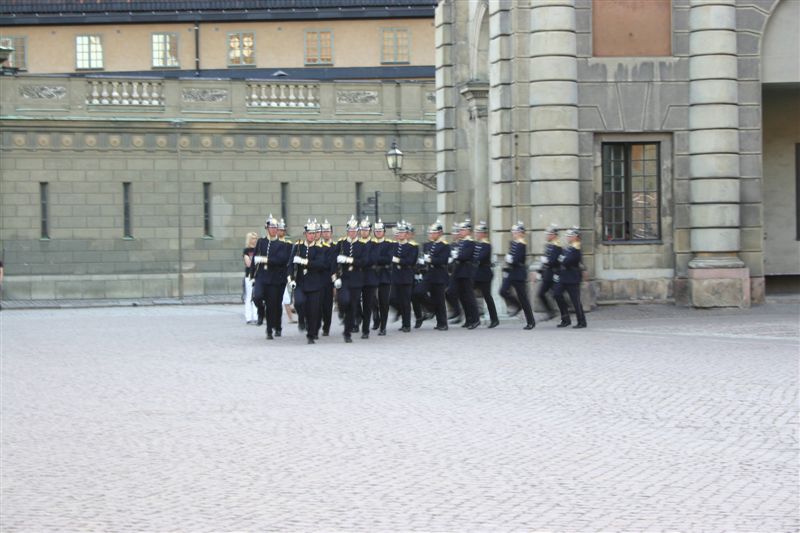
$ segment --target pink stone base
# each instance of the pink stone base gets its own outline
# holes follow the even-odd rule
[[[751,283],[749,273],[749,268],[692,268],[688,269],[689,287],[689,302],[692,306],[701,308],[720,307],[731,307],[748,308],[751,304]]]

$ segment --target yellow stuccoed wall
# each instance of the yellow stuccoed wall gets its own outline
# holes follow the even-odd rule
[[[228,32],[251,31],[256,34],[256,68],[304,68],[304,39],[306,30],[331,30],[333,34],[334,67],[381,66],[382,28],[407,28],[410,35],[410,65],[434,65],[434,31],[432,19],[382,19],[371,20],[205,23],[200,23],[200,53],[202,69],[227,69],[227,36]],[[103,37],[104,71],[130,71],[151,70],[151,37],[152,33],[169,32],[179,34],[180,69],[194,69],[194,25],[190,23],[173,24],[152,24],[0,27],[0,36],[23,36],[27,38],[27,72],[34,74],[76,72],[75,39],[76,35],[97,34]]]

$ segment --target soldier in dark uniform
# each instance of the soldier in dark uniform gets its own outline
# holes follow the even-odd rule
[[[388,320],[391,282],[391,271],[392,259],[395,243],[385,238],[385,224],[379,219],[373,227],[374,238],[372,244],[372,260],[378,284],[377,291],[377,307],[378,335],[382,336],[386,335],[386,328]]]
[[[512,237],[509,250],[505,257],[505,265],[503,269],[503,281],[500,292],[511,312],[512,317],[516,315],[521,308],[524,312],[527,323],[524,329],[529,330],[535,328],[535,322],[527,291],[528,275],[526,263],[526,243],[524,239],[525,229],[521,221],[511,227]],[[515,295],[510,292],[513,287]]]
[[[450,256],[450,248],[447,241],[443,239],[443,228],[441,222],[437,220],[429,229],[429,241],[423,246],[423,262],[427,269],[423,275],[423,283],[426,289],[425,293],[417,292],[415,296],[421,303],[434,310],[437,323],[435,329],[443,331],[448,329],[445,292],[449,279],[447,267]]]
[[[411,310],[412,288],[414,283],[415,267],[419,250],[417,245],[408,240],[409,226],[402,220],[397,226],[397,241],[391,248],[393,253],[391,259],[391,285],[394,298],[397,302],[402,320],[401,332],[410,332],[411,320]]]
[[[412,308],[415,319],[414,329],[420,328],[424,321],[434,316],[434,314],[423,308],[423,304],[424,296],[427,292],[427,285],[423,280],[426,267],[420,245],[415,240],[415,227],[410,223],[406,223],[408,230],[409,243],[417,248],[417,262],[414,267],[414,282],[412,286]]]
[[[364,249],[364,261],[361,267],[362,273],[361,302],[361,313],[360,317],[361,323],[362,339],[368,339],[370,330],[370,321],[373,309],[378,282],[377,270],[375,268],[375,263],[377,251],[377,247],[374,241],[370,237],[372,225],[367,217],[361,221],[359,228],[359,241]]]
[[[290,282],[295,291],[295,302],[305,308],[306,324],[306,335],[308,344],[314,344],[318,337],[320,322],[321,306],[320,301],[321,291],[328,276],[329,266],[325,249],[315,243],[317,224],[309,220],[305,227],[305,240],[295,247],[295,253],[292,259],[293,268]]]
[[[453,276],[455,265],[451,260],[448,265],[448,273],[450,276],[445,294],[447,304],[449,308],[448,321],[454,324],[460,323],[462,319],[462,307],[460,303],[460,298],[455,276]],[[461,237],[460,223],[454,222],[451,231],[451,241],[450,245],[452,254],[454,249]]]
[[[546,310],[548,314],[547,320],[554,318],[557,314],[550,303],[546,296],[547,292],[553,288],[554,284],[554,272],[558,267],[558,257],[563,253],[558,238],[558,228],[556,224],[552,224],[545,230],[545,236],[546,242],[544,248],[544,252],[540,260],[540,273],[541,279],[537,294],[538,299]]]
[[[461,307],[464,311],[465,321],[462,327],[469,329],[474,329],[480,325],[480,319],[478,313],[477,303],[474,292],[474,279],[475,269],[474,254],[475,242],[471,237],[472,227],[472,221],[468,219],[459,225],[459,240],[451,246],[452,276]]]
[[[491,285],[493,277],[493,267],[492,248],[488,238],[488,229],[486,223],[482,221],[475,227],[476,237],[473,253],[473,262],[477,264],[474,277],[474,286],[480,293],[485,302],[490,318],[490,323],[488,328],[493,328],[499,326],[499,320],[494,300],[491,291]]]
[[[337,256],[336,244],[332,239],[332,226],[326,219],[320,226],[321,232],[321,236],[318,242],[320,246],[324,251],[328,267],[320,296],[321,306],[322,336],[328,336],[329,335],[332,318],[333,300],[333,277],[336,271],[336,254]]]
[[[355,326],[356,309],[359,304],[359,300],[363,283],[363,268],[365,261],[365,247],[358,239],[358,231],[359,225],[353,215],[347,223],[347,237],[340,239],[337,244],[337,252],[336,261],[338,266],[334,286],[337,290],[337,296],[339,308],[344,311],[344,328],[343,333],[345,342],[352,342],[351,334]]]
[[[279,240],[283,243],[287,260],[286,264],[282,267],[283,282],[281,288],[281,296],[282,298],[288,281],[288,275],[294,242],[286,236],[287,230],[286,224],[283,218],[281,218],[278,223],[278,231],[277,235]],[[281,337],[282,312],[277,319],[277,323],[276,336]],[[298,325],[303,324],[298,315]]]
[[[267,322],[266,335],[267,339],[273,339],[273,331],[277,337],[281,335],[281,303],[284,287],[286,283],[286,266],[289,256],[289,248],[283,241],[278,238],[278,221],[270,215],[267,219],[265,226],[267,230],[268,236],[257,241],[255,248],[253,262],[255,266],[255,280],[253,298],[258,307],[264,307]]]
[[[587,324],[580,297],[580,286],[582,279],[582,256],[579,230],[576,226],[566,231],[567,242],[558,258],[559,266],[558,273],[554,275],[555,286],[554,297],[558,305],[561,316],[561,323],[556,327],[568,327],[571,323],[568,306],[562,293],[567,292],[575,310],[577,323],[573,329],[587,328]]]

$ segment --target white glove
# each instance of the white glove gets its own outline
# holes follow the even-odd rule
[[[346,263],[351,264],[355,261],[354,260],[352,257],[346,257],[345,260]]]
[[[289,285],[292,290],[296,288],[296,282],[293,280],[289,282]]]
[[[342,280],[340,279],[336,279],[334,282],[334,286],[336,289],[340,289],[342,286]]]
[[[459,254],[459,250],[456,248],[452,248],[454,249],[451,249],[450,255],[453,259],[457,258]]]
[[[398,264],[396,263],[400,263],[400,258],[396,256],[392,257],[392,262]]]
[[[546,256],[542,256],[540,261],[541,261],[542,264],[548,264],[549,262],[549,258]]]
[[[424,258],[423,257],[419,257],[417,261],[418,266],[419,265],[423,265],[425,262]]]
[[[338,255],[337,258],[337,263],[340,264],[346,263],[348,261],[346,261],[348,257],[343,255]]]
[[[454,257],[451,256],[448,260],[448,264],[451,264],[455,261]]]
[[[430,254],[424,254],[424,262],[426,263],[430,263],[431,261],[431,259]]]
[[[509,264],[512,264],[514,261],[512,254],[508,253],[510,254],[506,254],[505,258],[505,262]]]
[[[556,275],[553,276],[553,280],[556,284],[557,283],[560,281],[560,276],[556,274]]]
[[[294,264],[303,264],[304,260],[302,257],[298,256],[294,256],[293,261]]]
[[[255,256],[254,259],[255,264],[267,264],[268,260],[268,256]]]
[[[562,254],[558,256],[558,260],[559,262],[563,262],[565,257],[565,256],[566,255]]]

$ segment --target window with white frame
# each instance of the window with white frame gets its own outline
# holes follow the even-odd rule
[[[152,67],[157,68],[164,68],[179,67],[178,50],[178,35],[175,33],[156,33],[152,35]]]
[[[100,35],[78,35],[76,38],[76,65],[77,69],[103,69],[103,55],[102,40]]]
[[[332,32],[328,30],[308,30],[305,35],[305,63],[308,65],[321,65],[319,64],[329,65],[333,64],[333,41]]]
[[[228,34],[228,66],[250,66],[255,65],[255,37],[253,32],[236,32]]]
[[[382,63],[410,63],[409,30],[402,28],[384,28],[382,31]]]
[[[3,64],[4,66],[20,70],[27,70],[26,53],[26,37],[22,36],[0,36],[0,47],[13,48],[14,50]]]

